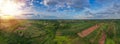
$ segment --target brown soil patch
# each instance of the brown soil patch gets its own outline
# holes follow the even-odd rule
[[[99,41],[99,44],[104,44],[105,43],[106,35],[103,31],[102,36]]]
[[[89,28],[84,30],[81,32],[77,33],[80,37],[84,37],[88,35],[98,28],[100,26],[96,24],[96,25],[93,26]]]

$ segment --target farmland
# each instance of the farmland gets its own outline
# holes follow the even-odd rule
[[[14,20],[0,20],[0,44],[120,44],[120,21],[118,20],[18,20],[12,19]]]

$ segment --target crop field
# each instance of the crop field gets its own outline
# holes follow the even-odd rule
[[[120,20],[18,20],[12,19],[14,20],[10,19],[12,20],[0,20],[0,44],[120,44]]]

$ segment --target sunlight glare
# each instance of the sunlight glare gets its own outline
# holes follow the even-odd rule
[[[22,6],[26,5],[25,4],[20,2],[16,2],[16,0],[0,0],[0,15],[3,19],[5,16],[5,20],[7,16],[9,19],[11,17],[19,15],[21,15],[23,11],[21,10]],[[10,17],[8,17],[8,16],[9,16]]]

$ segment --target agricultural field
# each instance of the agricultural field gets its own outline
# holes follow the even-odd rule
[[[120,44],[120,20],[18,20],[12,19],[14,20],[0,20],[0,44]]]

